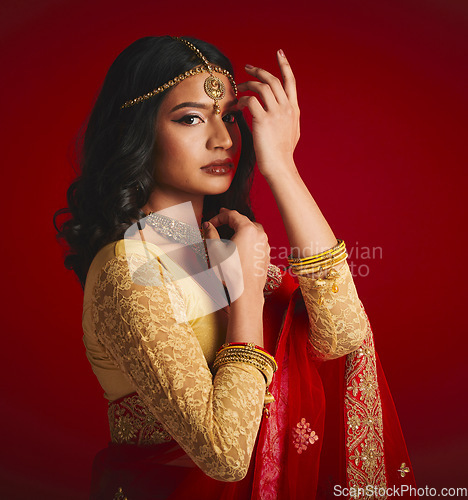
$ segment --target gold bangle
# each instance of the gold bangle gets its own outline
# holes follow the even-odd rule
[[[247,360],[253,360],[259,364],[269,366],[273,372],[274,368],[270,361],[258,353],[252,352],[247,353],[247,352],[239,350],[228,350],[230,351],[223,352],[218,354],[215,359],[214,365],[218,363],[218,362],[227,358]]]
[[[315,268],[324,267],[322,268],[330,267],[345,255],[347,255],[345,249],[343,251],[326,259],[324,259],[315,263],[310,263],[292,264],[290,265],[291,269],[296,270]]]
[[[291,264],[297,264],[312,263],[321,261],[337,255],[342,253],[346,250],[346,246],[343,241],[343,243],[324,253],[319,256],[316,255],[299,258],[295,258],[287,257]]]
[[[288,262],[291,264],[302,263],[306,263],[313,262],[319,260],[324,257],[326,257],[330,254],[337,253],[345,248],[345,244],[343,240],[337,238],[338,244],[333,247],[318,254],[315,254],[311,256],[300,258],[296,257],[292,257],[292,255],[288,256]]]
[[[271,383],[274,371],[270,364],[265,360],[252,356],[247,356],[242,353],[227,353],[223,355],[216,358],[213,364],[213,368],[216,372],[219,367],[230,363],[241,362],[249,364],[255,367],[264,375],[267,386]]]
[[[276,371],[277,367],[276,361],[273,356],[263,350],[256,348],[254,344],[246,345],[224,346],[218,351],[217,356],[229,352],[242,352],[251,353],[255,356],[260,359],[266,359],[270,364],[273,370]]]
[[[299,267],[291,267],[291,270],[297,274],[301,272],[307,271],[308,273],[312,273],[316,272],[323,271],[330,269],[339,263],[343,262],[347,258],[347,254],[344,254],[335,259],[331,259],[324,263],[317,265],[307,265]]]
[[[291,267],[291,272],[297,275],[311,274],[332,269],[336,265],[346,260],[348,254],[343,254],[342,256],[336,259],[331,259],[328,263],[317,266],[306,266],[299,268]]]
[[[270,355],[266,355],[263,351],[251,349],[247,349],[242,347],[237,346],[235,347],[228,347],[223,349],[217,353],[215,360],[213,364],[213,368],[215,371],[221,366],[229,363],[238,362],[242,362],[250,364],[256,367],[260,371],[262,372],[268,386],[271,382],[273,374],[277,367],[276,362]]]
[[[270,364],[274,373],[277,369],[277,364],[275,358],[271,355],[265,351],[256,347],[255,344],[247,344],[245,345],[226,345],[221,347],[217,354],[218,355],[228,352],[241,352],[256,353],[257,359],[266,359]]]
[[[306,260],[299,262],[289,262],[290,267],[316,266],[322,265],[334,259],[335,260],[341,256],[346,253],[346,248],[343,248],[336,252],[328,255],[316,260],[306,261]]]

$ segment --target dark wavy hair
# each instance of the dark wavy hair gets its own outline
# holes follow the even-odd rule
[[[123,103],[162,85],[178,75],[199,65],[201,61],[186,45],[169,36],[141,38],[125,49],[111,65],[87,122],[81,148],[79,152],[79,174],[67,190],[68,207],[57,211],[54,216],[54,223],[59,241],[65,241],[68,248],[65,258],[65,268],[74,270],[83,288],[89,267],[95,255],[104,245],[122,238],[126,230],[136,221],[145,216],[141,209],[147,202],[154,187],[154,174],[153,149],[155,142],[155,120],[160,104],[169,90],[131,107],[120,109]],[[255,221],[250,202],[250,194],[255,158],[251,133],[244,119],[241,115],[238,120],[242,143],[241,154],[238,167],[230,187],[225,193],[204,196],[203,220],[207,220],[219,212],[220,207],[234,209]],[[205,56],[209,61],[233,73],[231,62],[214,46],[198,39],[187,37]],[[219,228],[220,237],[227,239],[232,236],[232,231],[227,225]],[[66,215],[66,220],[58,225],[58,219]]]

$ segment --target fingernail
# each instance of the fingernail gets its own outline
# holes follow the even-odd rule
[[[246,63],[245,68],[249,69],[253,69],[255,67],[249,64],[247,64]]]
[[[279,49],[278,52],[280,56],[285,57],[286,57],[284,51],[281,49]]]
[[[220,210],[227,210],[227,208],[223,207],[221,207]]]
[[[210,223],[207,221],[203,223],[203,227],[204,229],[208,229],[210,227]]]

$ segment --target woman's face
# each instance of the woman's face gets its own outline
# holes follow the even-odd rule
[[[213,105],[214,101],[204,92],[204,82],[209,73],[201,73],[184,80],[168,92],[159,109],[155,123],[156,141],[154,153],[156,189],[168,196],[175,202],[190,200],[197,196],[223,193],[229,188],[237,168],[241,145],[240,133],[236,118],[236,98],[228,78],[215,72],[216,77],[223,81],[226,91],[225,97],[218,102],[221,110],[220,114],[215,114]]]

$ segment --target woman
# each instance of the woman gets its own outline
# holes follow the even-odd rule
[[[83,329],[88,358],[109,402],[110,445],[95,458],[91,498],[287,498],[378,497],[388,487],[414,484],[398,420],[373,347],[372,332],[347,265],[345,243],[336,239],[296,169],[292,156],[299,137],[299,113],[294,76],[283,51],[276,53],[283,82],[264,70],[248,65],[244,68],[253,79],[237,87],[254,95],[238,97],[231,64],[214,46],[193,38],[149,37],[136,41],[121,53],[110,68],[89,120],[83,148],[82,173],[67,192],[71,218],[62,225],[59,236],[65,238],[71,249],[65,264],[76,273],[84,289]],[[300,287],[290,275],[269,264],[269,245],[262,227],[256,222],[248,201],[254,160],[274,194],[295,256],[288,259]],[[252,116],[252,135],[241,114],[245,107]]]

